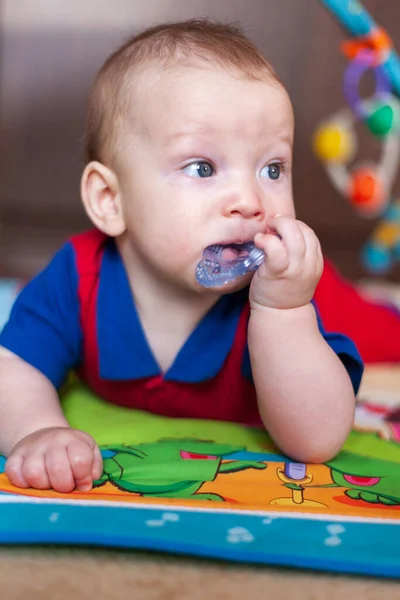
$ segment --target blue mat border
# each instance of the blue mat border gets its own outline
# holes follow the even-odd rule
[[[312,520],[304,514],[289,515],[282,513],[249,513],[242,511],[181,508],[177,506],[149,506],[93,503],[87,504],[67,501],[29,500],[8,501],[2,496],[0,506],[0,544],[100,546],[181,554],[240,562],[320,570],[352,574],[400,578],[400,524],[391,520],[342,518],[324,515]],[[328,530],[342,530],[335,538],[341,539],[339,545],[328,546],[323,543],[323,536],[329,536]],[[254,539],[228,542],[226,533],[235,531],[245,537],[248,535]]]

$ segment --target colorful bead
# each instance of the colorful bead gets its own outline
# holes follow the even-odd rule
[[[350,180],[349,191],[348,193],[350,200],[362,210],[366,208],[370,209],[381,202],[384,194],[384,187],[376,172],[371,169],[362,167],[352,172]]]
[[[353,158],[355,149],[355,143],[353,134],[350,130],[340,125],[334,124],[328,124],[320,127],[316,132],[314,138],[314,150],[319,159],[326,162],[348,162]]]
[[[394,130],[398,122],[398,112],[397,105],[386,103],[378,105],[377,108],[370,113],[366,120],[366,124],[371,132],[378,137],[382,137],[387,135]]]

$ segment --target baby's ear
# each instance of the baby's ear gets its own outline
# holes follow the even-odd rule
[[[93,224],[100,230],[109,236],[116,237],[122,234],[126,229],[124,217],[122,209],[119,185],[117,176],[112,170],[101,163],[96,161],[91,161],[85,168],[81,180],[81,196],[86,211]]]

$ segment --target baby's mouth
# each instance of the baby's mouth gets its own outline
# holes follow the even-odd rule
[[[196,275],[197,281],[204,287],[219,287],[231,283],[236,279],[250,272],[255,271],[265,258],[264,252],[256,247],[253,242],[238,243],[218,244],[209,246],[204,250],[203,259],[197,264]]]
[[[249,253],[249,247],[253,244],[250,242],[246,242],[244,243],[238,243],[218,244],[210,246],[205,250],[204,255],[210,255],[217,256],[223,261],[233,261],[239,258],[244,258],[248,257]]]

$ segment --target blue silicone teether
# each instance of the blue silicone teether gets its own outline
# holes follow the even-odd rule
[[[231,259],[224,258],[223,255],[226,246],[220,245],[209,246],[203,253],[203,258],[198,264],[196,270],[196,279],[202,286],[207,288],[223,286],[230,283],[239,277],[256,270],[264,262],[265,255],[263,251],[256,247],[254,243],[251,242],[240,245],[232,244],[229,248],[240,250],[240,254],[237,258]]]

